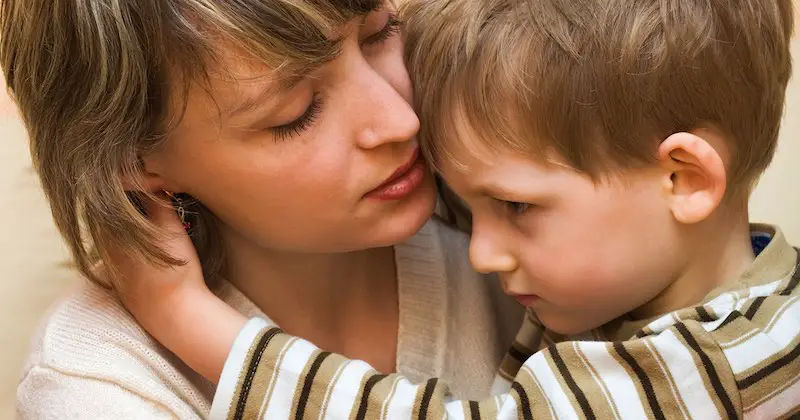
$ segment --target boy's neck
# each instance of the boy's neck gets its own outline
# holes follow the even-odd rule
[[[284,252],[264,249],[240,237],[226,237],[226,280],[231,283],[286,332],[302,337],[327,350],[363,359],[390,371],[394,370],[394,359],[399,318],[398,289],[393,247],[334,254],[319,254]],[[369,348],[375,348],[375,355],[384,355],[392,360],[376,360]]]
[[[719,216],[700,225],[689,228],[684,243],[688,262],[668,287],[652,300],[631,312],[635,319],[644,319],[668,313],[675,310],[700,304],[710,292],[729,281],[739,278],[753,263],[755,256],[752,245],[747,212],[742,215],[726,217]]]

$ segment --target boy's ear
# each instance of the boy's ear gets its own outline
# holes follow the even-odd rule
[[[710,216],[719,206],[725,194],[727,183],[727,177],[724,163],[718,151],[705,139],[701,135],[685,132],[679,132],[671,135],[661,143],[658,149],[658,158],[660,166],[664,169],[664,185],[668,197],[670,209],[676,220],[682,223],[689,224],[701,222]]]

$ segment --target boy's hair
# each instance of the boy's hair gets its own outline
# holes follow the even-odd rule
[[[125,192],[125,182],[141,183],[141,154],[158,147],[182,112],[190,83],[207,83],[209,71],[221,56],[218,47],[235,48],[250,54],[273,69],[282,69],[280,75],[302,72],[334,58],[340,44],[325,37],[351,18],[381,6],[380,0],[240,0],[236,1],[200,0],[62,0],[3,0],[0,11],[0,60],[12,97],[16,100],[30,136],[32,156],[57,225],[64,236],[79,269],[92,281],[102,282],[93,272],[93,265],[113,248],[163,264],[177,263],[158,247],[159,233],[136,208],[136,198]],[[191,210],[201,213],[191,233],[209,279],[220,270],[223,259],[213,219],[205,208],[196,203]]]
[[[755,181],[769,164],[775,150],[784,104],[785,90],[791,74],[790,40],[793,27],[792,0],[412,0],[402,10],[406,26],[406,57],[414,86],[416,106],[423,123],[419,136],[433,164],[459,164],[447,150],[471,146],[456,138],[456,125],[464,122],[489,148],[506,148],[544,160],[548,151],[555,151],[571,165],[597,179],[600,175],[654,161],[658,142],[675,132],[712,127],[724,133],[734,156],[727,170],[731,192],[746,197]]]

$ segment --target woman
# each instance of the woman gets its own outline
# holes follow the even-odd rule
[[[31,136],[32,154],[55,218],[79,268],[93,283],[58,306],[46,321],[36,339],[17,394],[22,418],[200,418],[207,415],[214,388],[147,336],[109,291],[114,268],[100,264],[112,249],[166,264],[177,264],[159,244],[164,237],[135,205],[166,190],[173,194],[175,207],[184,215],[207,277],[229,305],[249,316],[268,316],[288,331],[322,347],[368,362],[384,371],[399,371],[414,379],[438,376],[465,386],[455,391],[467,398],[485,393],[521,318],[521,307],[503,296],[497,284],[471,272],[466,256],[467,237],[429,219],[436,203],[436,189],[413,140],[419,124],[411,106],[412,90],[403,63],[399,23],[389,5],[376,0],[240,0],[236,2],[205,0],[54,2],[7,0],[2,3],[0,62]]]

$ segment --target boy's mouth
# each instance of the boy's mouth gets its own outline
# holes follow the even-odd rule
[[[526,307],[531,306],[541,299],[539,296],[534,294],[528,295],[509,293],[509,295],[518,301],[522,305]]]

